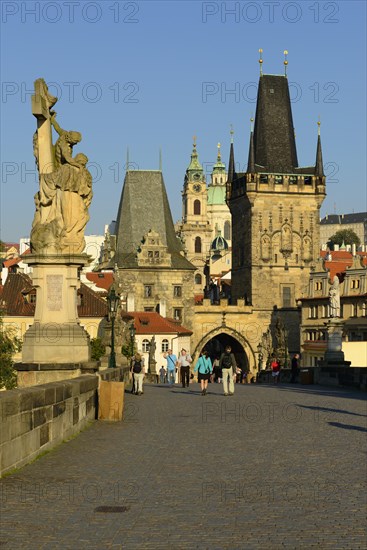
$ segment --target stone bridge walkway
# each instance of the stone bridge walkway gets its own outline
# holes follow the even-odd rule
[[[210,394],[202,398],[198,384],[192,384],[190,391],[175,387],[145,386],[145,395],[138,397],[126,393],[126,417],[123,423],[95,423],[76,438],[62,445],[37,461],[1,481],[1,528],[0,547],[6,549],[261,549],[365,549],[367,545],[365,524],[366,500],[366,403],[364,394],[314,386],[266,385],[237,386],[234,397],[222,397],[220,385],[209,385]]]

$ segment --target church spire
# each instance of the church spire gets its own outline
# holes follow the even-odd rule
[[[320,127],[321,123],[319,118],[317,125],[318,123],[318,133],[317,148],[316,157],[315,172],[315,176],[319,176],[321,177],[325,176],[323,166],[322,151],[321,144]]]
[[[248,161],[247,172],[250,173],[255,173],[255,153],[254,146],[253,125],[253,117],[251,117],[251,128],[250,139],[249,152]]]
[[[191,160],[189,165],[186,171],[186,180],[190,181],[194,180],[197,181],[199,180],[203,182],[205,178],[204,173],[202,166],[199,161],[196,146],[196,136],[193,136],[193,149],[191,155]]]
[[[230,133],[231,135],[230,152],[228,169],[228,173],[227,184],[232,184],[234,179],[235,179],[235,169],[234,150],[233,137],[234,133],[232,125],[231,124],[231,129]]]
[[[212,175],[215,176],[221,175],[224,176],[225,174],[225,164],[222,162],[221,157],[221,150],[220,152],[221,145],[222,144],[218,143],[217,148],[217,161],[213,166],[213,170]],[[223,182],[223,184],[225,180],[224,178]]]

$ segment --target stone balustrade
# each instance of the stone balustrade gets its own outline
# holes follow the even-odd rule
[[[86,374],[76,378],[30,387],[0,392],[0,475],[23,466],[37,458],[42,453],[51,449],[81,431],[97,418],[98,406],[98,389],[100,381],[128,380],[128,368],[124,366],[113,369],[107,369],[96,374]]]

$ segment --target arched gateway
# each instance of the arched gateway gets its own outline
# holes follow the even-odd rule
[[[212,360],[223,352],[226,346],[230,345],[236,358],[237,364],[241,367],[246,367],[251,373],[255,374],[257,368],[255,354],[247,339],[240,333],[233,328],[220,326],[206,334],[197,344],[193,352],[193,356],[194,362],[196,362],[202,349],[208,349]]]

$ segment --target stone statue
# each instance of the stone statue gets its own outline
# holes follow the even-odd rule
[[[88,210],[92,199],[92,176],[86,167],[88,159],[84,154],[80,153],[73,157],[73,146],[80,142],[82,137],[79,132],[63,130],[56,121],[56,113],[52,108],[58,99],[49,94],[46,83],[43,79],[38,79],[35,83],[35,94],[32,98],[32,111],[38,122],[38,127],[33,139],[33,149],[39,173],[40,187],[34,198],[36,210],[31,231],[31,249],[32,253],[43,255],[54,254],[81,254],[85,246],[84,230],[89,218]],[[54,147],[52,143],[52,126],[59,135]]]
[[[155,363],[155,356],[156,346],[155,337],[154,334],[150,342],[149,351],[149,363],[150,365],[154,363],[153,362]]]
[[[340,317],[340,298],[339,279],[337,275],[335,275],[330,289],[329,292],[330,317],[334,318],[339,317]]]

